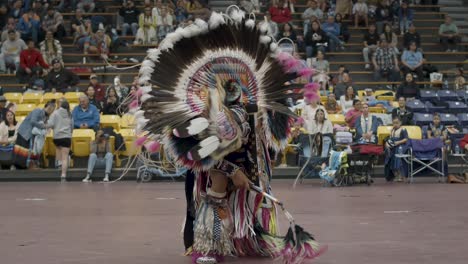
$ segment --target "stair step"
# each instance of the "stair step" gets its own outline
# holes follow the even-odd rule
[[[459,6],[457,7],[463,6],[463,1],[461,0],[439,0],[439,3],[437,4],[444,6],[449,6],[454,7]]]
[[[445,7],[441,8],[440,12],[441,11],[442,12],[453,13],[451,12],[456,13],[467,12],[468,14],[468,7],[455,6],[453,7]]]

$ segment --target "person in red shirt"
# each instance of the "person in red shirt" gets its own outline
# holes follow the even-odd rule
[[[286,7],[284,7],[284,0],[279,0],[274,2],[272,7],[270,7],[268,11],[271,15],[271,20],[277,23],[284,24],[282,23],[287,23],[291,21],[291,11]]]
[[[35,48],[35,44],[33,40],[28,40],[27,44],[29,49],[23,50],[20,54],[20,66],[17,75],[19,82],[24,84],[29,83],[31,78],[38,75],[42,76],[48,72],[43,70],[48,69],[49,65],[45,62],[39,50]]]
[[[95,91],[94,98],[96,101],[98,103],[102,105],[104,101],[106,92],[106,88],[104,87],[99,83],[97,75],[93,74],[90,77],[90,82],[89,86],[93,87]]]
[[[346,114],[345,117],[345,121],[350,129],[355,127],[356,120],[360,117],[362,113],[361,111],[362,105],[360,100],[356,99],[353,102],[353,104],[354,108],[349,110]]]

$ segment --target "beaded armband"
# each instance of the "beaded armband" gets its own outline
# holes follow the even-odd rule
[[[224,160],[215,165],[214,169],[219,171],[224,174],[229,178],[232,178],[235,174],[240,168],[240,167],[228,161]]]

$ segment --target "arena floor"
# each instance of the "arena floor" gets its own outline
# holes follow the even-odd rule
[[[30,183],[0,183],[0,264],[27,264],[31,263],[52,264],[153,264],[158,263],[190,264],[189,258],[182,256],[183,249],[180,231],[183,220],[185,207],[183,183],[155,183],[137,184],[133,182],[121,182],[113,184],[94,183],[90,184],[78,183],[38,182]],[[435,184],[433,179],[411,185],[378,183],[371,187],[364,186],[343,188],[321,188],[317,183],[306,182],[295,190],[291,190],[292,180],[278,180],[273,183],[276,196],[282,198],[299,223],[314,234],[322,242],[329,245],[329,251],[314,263],[323,264],[399,264],[406,263],[443,264],[466,264],[468,257],[468,185]],[[235,263],[272,263],[267,259],[230,259]],[[287,225],[282,217],[283,231]]]

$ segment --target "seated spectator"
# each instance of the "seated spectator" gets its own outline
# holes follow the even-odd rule
[[[337,85],[338,83],[343,81],[343,75],[346,71],[347,73],[346,67],[343,64],[339,65],[339,66],[337,75],[334,75],[332,79],[332,83],[333,85]]]
[[[48,69],[49,65],[45,62],[40,52],[35,47],[34,40],[28,40],[28,49],[22,51],[20,55],[20,66],[17,75],[20,83],[24,84],[30,83],[30,79],[35,77],[44,75],[47,72],[43,72],[43,69]]]
[[[21,39],[21,35],[19,31],[16,31],[17,25],[13,18],[8,18],[6,27],[4,28],[0,28],[2,30],[0,42],[2,43],[8,40],[9,38],[9,33],[10,31],[14,31],[16,35],[16,38],[14,39]]]
[[[185,22],[188,18],[188,11],[187,13],[185,2],[182,0],[178,0],[177,2],[177,6],[174,11],[174,14],[176,19],[176,23],[179,24]]]
[[[362,103],[362,114],[357,118],[355,123],[356,133],[356,141],[359,143],[368,143],[377,144],[377,130],[380,123],[377,117],[369,113],[369,105],[366,103]]]
[[[374,81],[380,81],[381,77],[386,75],[388,81],[393,82],[397,82],[400,78],[400,74],[398,64],[398,60],[393,48],[389,47],[385,38],[380,40],[380,47],[376,49],[372,59],[374,67]]]
[[[47,77],[48,87],[53,93],[58,92],[64,93],[76,90],[76,88],[79,83],[80,79],[76,74],[62,66],[62,62],[57,58],[52,60],[52,68]]]
[[[319,21],[323,19],[323,11],[319,8],[318,7],[317,2],[313,0],[309,0],[307,3],[308,8],[302,13],[301,18],[303,19],[304,23],[304,35],[309,30],[311,23],[311,21],[318,20],[320,20]]]
[[[343,21],[343,16],[339,13],[338,12],[335,16],[335,23],[337,23],[340,27],[340,33],[339,38],[346,43],[349,41],[350,37],[350,31],[349,33],[348,25],[346,21]]]
[[[7,100],[6,99],[3,95],[1,96],[0,97],[0,120],[4,120],[6,115],[7,111],[9,111],[8,107],[6,107]]]
[[[0,58],[0,71],[5,72],[9,71],[12,72],[19,70],[20,60],[20,55],[22,51],[28,49],[24,41],[17,37],[16,31],[10,30],[8,35],[8,39],[2,44]]]
[[[92,25],[90,20],[84,18],[81,10],[77,9],[75,12],[75,16],[71,19],[71,31],[73,35],[73,43],[78,45],[80,48],[83,47],[85,39],[92,34]]]
[[[376,28],[375,24],[371,24],[369,27],[368,31],[364,36],[364,42],[363,55],[365,63],[365,68],[366,70],[370,69],[370,62],[369,55],[374,52],[378,47],[380,43],[380,38],[376,30]]]
[[[287,8],[284,7],[284,0],[279,0],[274,2],[272,7],[270,7],[268,11],[271,15],[271,19],[275,22],[280,24],[290,22],[292,18],[291,17],[291,11]]]
[[[79,0],[79,1],[76,6],[82,13],[93,13],[94,9],[95,9],[95,5],[94,0]]]
[[[197,0],[188,0],[190,1],[186,1],[187,5],[186,10],[187,8],[188,13],[196,17],[200,15],[200,14],[204,12],[204,6]],[[157,2],[156,6],[160,8],[162,7],[162,0],[160,6],[158,1],[155,2]]]
[[[133,37],[137,35],[138,25],[138,18],[140,14],[140,11],[135,7],[134,2],[130,0],[130,1],[123,2],[123,6],[122,7],[119,11],[119,15],[123,18],[122,31],[122,36],[126,36],[128,32],[128,31],[131,27]]]
[[[95,140],[91,143],[90,154],[88,161],[88,165],[86,177],[81,181],[86,182],[91,182],[91,177],[93,172],[96,167],[105,167],[105,176],[102,182],[108,182],[110,173],[111,173],[113,161],[113,155],[111,151],[109,140],[109,135],[104,134],[103,130],[98,130],[96,133]]]
[[[26,10],[23,7],[23,2],[20,0],[16,0],[18,1],[10,1],[14,3],[13,4],[9,12],[8,17],[11,17],[15,19],[15,21],[19,21],[19,20]]]
[[[384,31],[384,25],[387,24],[391,24],[393,21],[393,14],[390,6],[388,1],[380,1],[377,7],[376,12],[376,18],[375,16],[377,29],[378,34],[382,34]]]
[[[368,27],[368,14],[369,10],[367,5],[364,0],[358,0],[353,6],[352,12],[354,16],[354,23],[356,28],[357,28],[360,22],[364,21],[365,25],[365,27]]]
[[[405,50],[401,58],[401,61],[403,65],[402,70],[403,74],[411,73],[415,73],[418,77],[419,82],[424,80],[423,67],[424,60],[421,51],[417,51],[417,47],[415,42],[411,42],[413,43],[410,43],[409,50]]]
[[[145,7],[145,9],[144,13],[140,14],[139,17],[139,28],[136,35],[136,40],[135,38],[134,44],[142,44],[146,45],[151,44],[157,44],[158,40],[157,36],[156,31],[157,24],[156,17],[152,15],[152,11],[151,7]]]
[[[119,115],[120,98],[117,95],[115,88],[111,87],[107,90],[107,93],[104,104],[103,110],[103,114],[108,115]]]
[[[348,111],[347,112],[345,116],[345,122],[346,122],[348,127],[350,128],[354,128],[356,123],[356,121],[361,114],[362,114],[361,109],[361,101],[357,99],[354,99],[353,102],[353,108]]]
[[[392,119],[397,118],[398,118],[403,126],[409,126],[413,125],[413,113],[409,110],[406,107],[406,99],[403,97],[399,97],[398,100],[399,107],[393,109],[392,114]]]
[[[421,37],[419,33],[417,32],[416,31],[416,27],[413,25],[415,24],[411,24],[408,31],[404,34],[404,38],[403,43],[404,49],[409,49],[411,42],[415,42],[418,50],[422,49],[421,48]]]
[[[392,123],[393,123],[393,127],[390,133],[390,137],[388,139],[385,144],[385,169],[384,171],[386,180],[389,182],[393,181],[396,177],[396,182],[402,182],[403,178],[402,175],[407,171],[404,168],[404,164],[401,159],[396,157],[395,155],[398,154],[398,147],[405,144],[408,140],[408,134],[405,128],[401,128],[401,121],[398,117],[394,117]]]
[[[456,52],[457,50],[457,45],[459,41],[459,32],[458,28],[455,23],[452,22],[452,18],[450,16],[446,16],[445,18],[445,22],[444,23],[440,25],[438,34],[439,32],[440,41],[442,44],[443,49],[447,52],[451,51]]]
[[[7,3],[2,3],[4,2],[0,3],[0,30],[4,28],[6,26],[8,18],[8,7]]]
[[[329,62],[324,58],[324,54],[322,51],[318,51],[316,59],[312,62],[312,65],[311,65],[314,70],[314,74],[313,78],[314,82],[316,82],[320,84],[320,89],[324,91],[326,90],[329,79]]]
[[[285,0],[283,6],[284,8],[288,8],[289,9],[291,13],[295,13],[295,10],[294,5],[296,1],[297,0]]]
[[[340,105],[343,110],[344,115],[345,114],[355,106],[355,100],[359,99],[359,98],[356,94],[354,89],[352,86],[348,86],[346,89],[346,93],[340,97]]]
[[[276,39],[279,35],[279,31],[277,23],[271,20],[271,14],[268,12],[266,12],[265,15],[265,19],[259,23],[259,27],[262,28],[262,27],[266,22],[267,26],[267,35],[271,36]]]
[[[450,141],[448,135],[448,131],[446,127],[442,124],[441,125],[440,115],[436,112],[433,116],[433,122],[428,126],[427,133],[427,138],[440,138],[446,144],[450,143]]]
[[[463,138],[460,140],[459,145],[460,149],[465,152],[467,152],[468,150],[468,134],[465,134]],[[464,183],[468,183],[468,172],[464,172],[463,177],[464,175]]]
[[[404,97],[405,99],[409,99],[418,98],[419,96],[419,88],[415,81],[414,77],[412,73],[407,73],[405,76],[405,80],[401,83],[396,92],[396,98]]]
[[[47,15],[43,18],[42,27],[44,31],[45,32],[49,31],[53,32],[54,36],[55,37],[60,40],[66,35],[66,32],[63,24],[64,22],[63,17],[59,12],[55,10],[55,7],[51,6],[49,6],[47,10]]]
[[[319,104],[320,100],[321,99],[315,100],[313,100],[309,102],[307,99],[304,99],[305,103],[306,103],[303,107],[301,114],[302,119],[303,117],[304,123],[304,128],[310,133],[312,133],[313,129],[313,121],[315,117],[316,112],[319,108],[325,111],[325,108],[321,105]],[[325,113],[327,118],[328,117],[328,113]]]
[[[339,24],[335,22],[335,18],[332,16],[328,16],[327,21],[328,22],[323,23],[321,27],[325,33],[326,33],[329,40],[330,45],[329,50],[333,52],[337,50],[337,48],[344,50],[344,42],[342,42],[339,38],[341,32],[340,31],[340,26]]]
[[[387,112],[391,112],[393,109],[393,108],[389,101],[381,100],[377,100],[373,93],[373,90],[370,88],[366,88],[365,90],[365,94],[363,98],[363,102],[368,103],[366,104],[370,107],[378,107],[386,109]]]
[[[95,92],[95,97],[98,102],[103,102],[106,94],[106,88],[102,85],[99,83],[97,75],[93,74],[90,77],[90,82],[89,86],[91,86],[94,88]]]
[[[48,6],[47,2],[44,1],[45,4],[44,5],[42,0],[35,0],[32,5],[31,8],[35,10],[35,12],[40,16],[38,17],[44,18],[47,14],[47,10]],[[59,6],[58,9],[60,10]]]
[[[42,152],[43,145],[45,140],[46,128],[45,124],[47,117],[51,115],[55,109],[56,103],[55,99],[46,103],[44,108],[36,108],[25,118],[18,128],[17,137],[15,147],[20,147],[22,151],[18,151],[15,156],[15,163],[16,167],[33,169],[37,168],[40,155]]]
[[[297,42],[297,35],[294,29],[292,24],[290,23],[286,23],[284,24],[283,25],[282,30],[279,37],[278,37],[279,39],[284,38],[288,38],[292,40],[293,42]]]
[[[161,10],[160,20],[157,23],[157,30],[158,38],[161,40],[165,38],[167,34],[171,33],[174,29],[173,18],[172,14],[169,13],[168,8],[167,6],[163,6]]]
[[[466,81],[464,76],[464,72],[463,68],[459,68],[457,71],[457,73],[454,83],[455,81],[455,88],[456,90],[460,89],[464,89],[462,88],[465,87]]]
[[[102,29],[100,29],[94,34],[93,34],[85,39],[84,48],[85,55],[88,54],[95,54],[99,55],[99,57],[107,61],[109,52],[111,41],[110,37],[106,35]]]
[[[413,9],[412,9],[408,7],[408,3],[407,1],[403,1],[399,10],[399,14],[398,15],[399,19],[400,33],[402,36],[408,30],[410,26],[413,22],[414,13]]]
[[[398,38],[397,36],[392,30],[391,24],[385,24],[384,27],[384,31],[380,36],[380,40],[385,39],[387,42],[388,47],[394,49],[395,54],[399,54],[398,45]]]
[[[253,1],[247,0],[242,0],[240,1],[239,2],[239,7],[243,10],[248,14],[254,12],[255,8]],[[259,9],[257,7],[256,11],[258,12]],[[257,3],[258,5],[258,2]]]
[[[351,17],[352,13],[353,5],[353,1],[347,0],[336,0],[336,4],[335,13],[339,13],[343,15],[345,17]]]
[[[52,62],[56,59],[57,59],[62,63],[63,63],[62,56],[62,47],[59,40],[55,39],[54,40],[53,33],[49,30],[46,34],[45,40],[40,43],[40,50],[45,62],[48,64],[52,64]]]
[[[353,83],[348,71],[347,70],[343,70],[345,71],[342,74],[341,81],[338,82],[334,88],[334,93],[336,97],[337,98],[341,98],[341,96],[346,94],[346,90],[349,86],[353,86]]]
[[[338,114],[342,113],[342,110],[340,106],[336,100],[335,95],[334,93],[329,93],[327,97],[327,100],[325,104],[325,108],[327,113],[330,114]]]
[[[70,111],[70,104],[65,100],[60,101],[60,107],[51,115],[47,122],[46,127],[53,129],[53,142],[56,148],[55,159],[56,157],[56,167],[61,168],[61,180],[64,181],[66,180],[66,175],[68,167],[69,156],[70,152],[72,136],[73,128],[73,124],[72,117]]]
[[[311,30],[308,31],[305,36],[306,54],[307,58],[311,58],[315,56],[316,56],[318,49],[325,53],[325,47],[328,46],[328,37],[327,37],[325,32],[320,28],[320,24],[316,21],[312,21],[311,24]]]
[[[117,95],[120,99],[124,99],[128,96],[129,92],[129,91],[128,87],[127,87],[122,84],[119,76],[114,77],[114,81],[113,85],[109,87],[106,91],[107,94],[109,91],[109,89],[114,88],[116,91]]]
[[[100,112],[102,112],[103,104],[104,106],[104,101],[98,101],[95,96],[95,90],[93,86],[88,86],[84,93],[88,98],[90,104],[95,106],[98,110]]]
[[[14,113],[10,111],[6,111],[1,123],[0,124],[0,145],[14,145],[16,141],[18,129],[19,125],[17,121]]]
[[[326,157],[328,156],[332,146],[333,138],[333,125],[330,120],[329,121],[326,117],[326,112],[322,109],[318,109],[316,112],[315,117],[313,121],[313,128],[312,134],[315,134],[320,133],[322,136],[322,141],[320,145],[322,146],[322,150],[321,157]]]
[[[31,9],[21,17],[18,23],[18,29],[21,34],[21,38],[24,39],[31,39],[36,43],[38,43],[40,35],[41,25],[41,23],[39,15],[32,9]]]
[[[88,97],[85,95],[81,95],[79,99],[79,105],[73,109],[72,113],[74,128],[91,129],[95,130],[99,129],[100,121],[100,115],[98,110],[95,106],[90,104]]]

